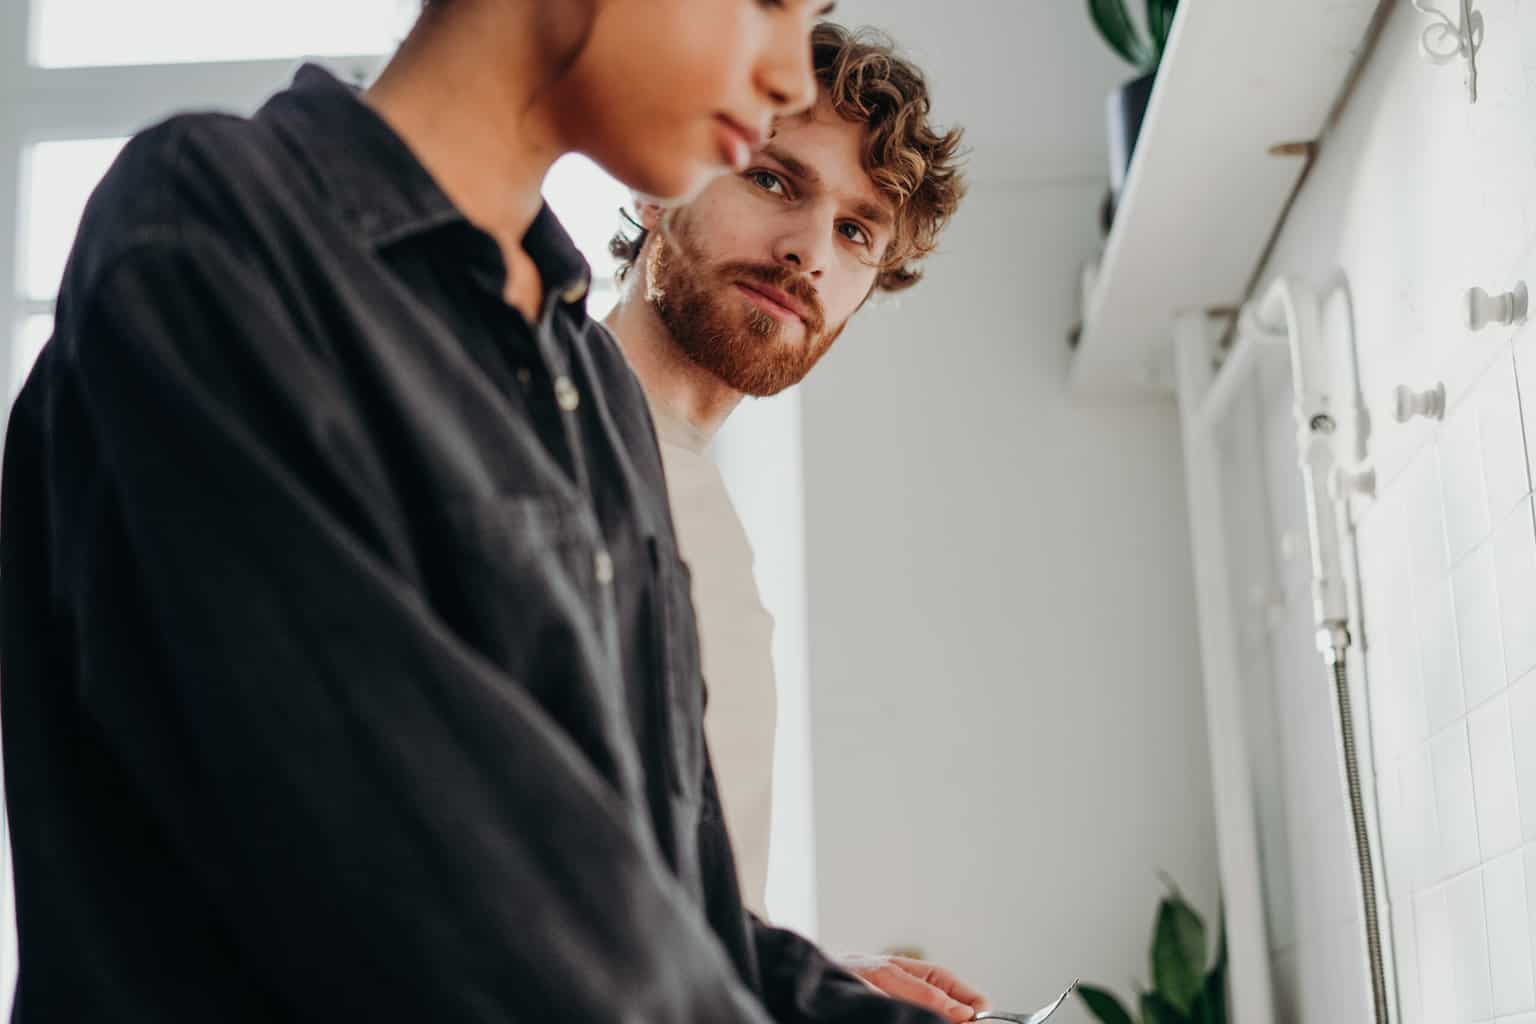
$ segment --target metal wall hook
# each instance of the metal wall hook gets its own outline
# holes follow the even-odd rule
[[[1428,0],[1411,0],[1413,7],[1435,20],[1422,31],[1420,38],[1420,49],[1425,58],[1438,65],[1447,64],[1457,60],[1464,61],[1470,103],[1477,102],[1477,53],[1482,44],[1484,35],[1484,22],[1482,13],[1473,9],[1473,0],[1459,0],[1459,19],[1453,19],[1443,11],[1429,5]]]

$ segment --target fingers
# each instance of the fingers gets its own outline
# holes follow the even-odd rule
[[[924,961],[906,957],[894,956],[889,959],[909,973],[942,991],[952,998],[978,1010],[987,1009],[988,1002],[982,994],[964,983],[950,971],[938,965]]]
[[[940,1014],[956,1024],[970,1020],[975,1015],[976,1007],[952,997],[944,990],[908,971],[904,965],[892,961],[863,975],[865,981],[890,996],[911,1002]]]

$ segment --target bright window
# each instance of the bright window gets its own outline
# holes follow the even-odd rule
[[[28,150],[23,169],[22,239],[20,253],[23,298],[35,301],[51,299],[57,292],[65,264],[89,196],[124,144],[125,139],[55,141],[37,144]],[[620,222],[620,209],[629,205],[629,191],[590,161],[578,155],[559,160],[546,180],[544,195],[592,267],[596,292],[603,291],[613,275],[616,263],[608,253],[608,243]]]
[[[124,138],[49,142],[33,145],[23,158],[20,261],[23,297],[33,300],[50,300],[57,292],[65,263],[87,199],[124,144]]]
[[[259,3],[223,0],[33,0],[33,63],[52,68],[98,65],[138,65],[384,53],[391,52],[403,38],[420,9],[420,0],[265,0]]]
[[[11,348],[10,397],[15,398],[53,329],[53,315],[35,315],[23,318]]]
[[[620,210],[633,208],[629,190],[585,157],[571,155],[556,163],[545,183],[544,196],[591,266],[596,280],[612,279],[616,263],[608,252],[608,244],[621,223]]]

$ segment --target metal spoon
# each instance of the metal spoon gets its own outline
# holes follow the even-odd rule
[[[1081,979],[1075,979],[1064,992],[1052,1003],[1030,1015],[1012,1014],[994,1011],[988,1011],[977,1014],[972,1020],[977,1021],[992,1020],[1008,1022],[1012,1024],[1042,1024],[1051,1017],[1077,986]]]

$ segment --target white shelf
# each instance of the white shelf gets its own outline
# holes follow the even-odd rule
[[[1071,391],[1082,398],[1128,401],[1169,398],[1173,393],[1172,340],[1174,315],[1182,311],[1238,304],[1305,165],[1303,157],[1270,155],[1273,145],[1316,140],[1344,87],[1380,0],[1182,0],[1103,259],[1070,376]]]

